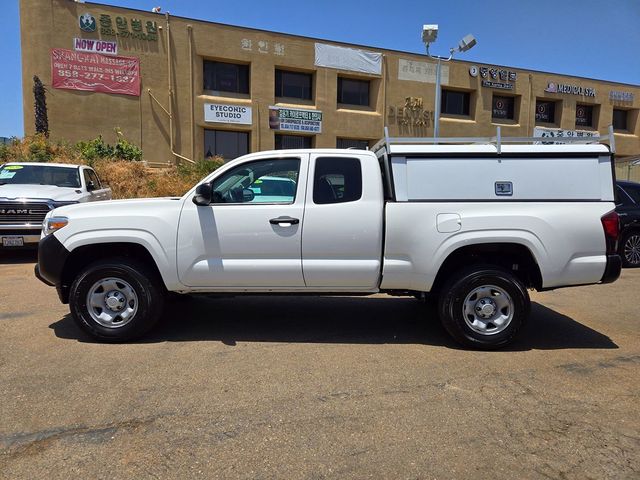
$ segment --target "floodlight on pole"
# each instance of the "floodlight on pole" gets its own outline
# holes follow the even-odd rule
[[[462,52],[466,52],[467,51],[475,46],[477,42],[475,38],[472,34],[469,34],[464,37],[463,38],[459,43],[458,51]]]
[[[423,43],[427,44],[435,42],[438,32],[438,24],[429,24],[427,25],[423,25],[422,35],[422,39]]]
[[[439,122],[441,106],[441,61],[447,62],[452,60],[455,52],[466,52],[476,45],[477,41],[472,34],[468,34],[460,40],[457,48],[450,48],[449,57],[445,58],[439,56],[433,57],[429,51],[430,44],[435,42],[438,32],[438,24],[424,24],[422,31],[422,40],[425,45],[427,55],[432,59],[436,59],[436,86],[434,124],[434,138],[439,137]]]

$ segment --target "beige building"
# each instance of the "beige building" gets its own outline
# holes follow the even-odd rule
[[[341,43],[90,3],[78,3],[68,0],[20,0],[21,16],[24,122],[26,135],[34,133],[33,76],[38,75],[47,88],[48,119],[52,139],[88,140],[100,134],[112,142],[118,126],[127,138],[142,147],[146,161],[162,163],[220,154],[228,158],[252,151],[303,146],[324,147],[368,145],[382,137],[385,125],[392,136],[433,136],[435,81],[435,62],[423,55]],[[640,86],[457,60],[443,64],[440,136],[493,136],[500,125],[502,136],[590,136],[606,133],[610,124],[614,126],[618,160],[640,157]],[[417,43],[421,25],[416,24]]]

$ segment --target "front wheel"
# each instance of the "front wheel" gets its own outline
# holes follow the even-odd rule
[[[530,299],[526,289],[517,278],[507,271],[491,266],[463,270],[453,275],[441,291],[438,310],[440,319],[444,327],[454,339],[465,346],[481,349],[496,349],[505,346],[511,342],[527,320],[530,309]]]
[[[98,261],[90,265],[81,272],[71,286],[69,302],[72,316],[79,327],[94,338],[104,341],[125,341],[138,338],[151,329],[160,317],[164,298],[162,289],[156,275],[143,264],[124,258],[117,258]]]
[[[629,268],[640,267],[640,232],[632,231],[624,235],[621,242],[620,253],[622,258],[623,266]]]

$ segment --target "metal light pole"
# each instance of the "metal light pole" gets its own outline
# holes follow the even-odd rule
[[[456,52],[464,52],[470,49],[477,44],[475,37],[470,34],[466,35],[459,43],[457,48],[450,48],[449,57],[445,59],[439,56],[435,57],[430,54],[429,49],[430,44],[436,41],[438,30],[438,24],[433,24],[429,25],[423,25],[422,36],[422,40],[425,45],[427,56],[432,59],[436,60],[436,89],[435,94],[434,137],[439,138],[439,124],[441,108],[441,75],[442,61],[450,62]]]

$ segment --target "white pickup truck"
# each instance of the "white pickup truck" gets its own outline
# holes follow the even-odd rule
[[[10,247],[37,246],[41,236],[42,223],[46,214],[55,208],[66,205],[111,199],[111,190],[102,186],[94,170],[87,166],[65,164],[29,162],[25,163],[8,163],[0,166],[0,227],[1,247]]]
[[[461,343],[476,348],[496,348],[509,344],[528,317],[530,303],[527,289],[547,290],[566,286],[613,282],[620,275],[621,261],[615,250],[619,221],[615,212],[612,155],[606,144],[559,145],[431,144],[414,139],[385,139],[371,151],[327,149],[270,151],[243,156],[219,168],[181,198],[128,200],[62,207],[47,215],[35,273],[43,282],[56,286],[62,302],[67,303],[77,324],[95,338],[107,341],[129,340],[147,332],[161,315],[164,296],[169,292],[215,294],[372,294],[381,292],[437,298],[439,317],[450,334]]]

